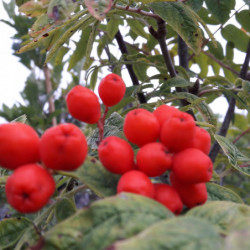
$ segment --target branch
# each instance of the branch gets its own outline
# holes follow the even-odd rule
[[[157,21],[158,29],[156,32],[151,25],[149,28],[149,31],[153,37],[157,40],[158,40],[164,60],[165,63],[171,77],[172,78],[177,76],[177,74],[173,63],[168,50],[166,42],[166,34],[167,34],[165,21],[161,19],[158,19]],[[180,100],[182,106],[185,106],[189,104],[187,101],[182,99],[183,100]],[[195,120],[195,117],[191,109],[187,112],[192,115],[194,118]],[[177,93],[178,92],[182,92],[182,88],[176,88]]]
[[[120,50],[123,55],[128,55],[128,51],[126,45],[120,32],[121,31],[118,31],[115,36],[117,42]],[[140,84],[136,75],[131,64],[125,64],[129,73],[131,79],[134,86],[140,85]],[[145,103],[147,102],[146,98],[142,92],[138,92],[137,94],[140,104]],[[126,59],[125,60],[126,62]]]
[[[248,129],[244,131],[234,139],[233,143],[235,144],[239,139],[245,135],[245,134],[250,133],[250,128],[248,128]]]
[[[187,70],[189,69],[188,64],[188,47],[187,45],[179,35],[178,37],[178,53],[180,65],[181,66]]]
[[[227,112],[225,117],[218,134],[222,136],[226,136],[230,124],[233,118],[234,114],[235,106],[236,102],[234,98],[231,98]],[[249,65],[250,57],[250,42],[249,42],[247,51],[245,59],[241,69],[240,76],[242,79],[246,79],[248,66]],[[214,162],[219,152],[220,148],[220,147],[217,141],[213,144],[209,155],[213,162]]]
[[[43,69],[45,78],[45,81],[46,93],[48,97],[49,109],[49,114],[53,113],[55,110],[54,100],[52,95],[51,94],[53,90],[52,87],[50,72],[49,68],[48,67],[46,63]],[[57,124],[56,117],[52,117],[52,126],[56,126]]]
[[[202,53],[206,55],[212,59],[214,61],[224,68],[230,71],[234,74],[238,76],[241,74],[235,70],[228,65],[224,64],[223,62],[218,59],[213,55],[210,53],[206,51],[202,51]]]

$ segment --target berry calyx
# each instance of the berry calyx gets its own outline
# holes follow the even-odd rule
[[[37,211],[47,204],[50,198],[53,194],[55,189],[55,183],[53,177],[43,168],[37,164],[27,164],[20,167],[14,170],[13,174],[7,179],[6,186],[6,194],[7,200],[11,206],[21,213],[32,213]]]
[[[21,165],[38,162],[40,160],[39,155],[39,137],[35,130],[30,126],[26,124],[18,122],[14,122],[12,123],[0,124],[0,165],[5,168],[12,170],[15,169]]]
[[[69,112],[72,116],[73,117],[78,120],[89,124],[93,124],[97,123],[101,116],[101,107],[97,96],[93,91],[88,88],[79,85],[74,87],[69,91],[69,92],[66,97],[66,101]]]
[[[181,199],[177,191],[171,186],[166,184],[160,183],[155,183],[154,186],[155,190],[155,194],[154,199],[165,206],[167,208],[175,214],[177,215],[181,213],[183,208],[183,204]]]
[[[109,171],[115,174],[123,174],[135,168],[134,159],[134,152],[132,148],[128,142],[118,137],[114,136],[108,136],[110,137],[107,137],[99,144],[98,148],[98,152],[99,158],[104,167]]]
[[[40,156],[42,161],[47,167],[55,170],[59,170],[72,171],[76,169],[82,165],[87,155],[88,147],[86,139],[83,133],[76,125],[68,123],[64,123],[50,128],[45,131],[41,138],[40,145]]]
[[[126,86],[122,78],[118,75],[114,73],[110,73],[112,74],[109,74],[101,80],[101,81],[98,88],[99,95],[105,106],[109,107],[118,104],[122,99],[123,98],[126,91]]]
[[[127,192],[134,193],[149,197],[149,198],[153,198],[154,196],[154,187],[151,181],[147,175],[140,171],[136,170],[132,170],[128,172],[127,172],[121,176],[117,186],[117,193],[123,192]]]
[[[143,172],[147,175],[151,177],[159,176],[161,175],[171,167],[172,163],[172,154],[170,154],[166,147],[161,143],[156,142],[152,142],[144,145],[139,150],[136,157],[137,166],[138,170],[142,171]]]
[[[213,164],[211,160],[205,153],[198,149],[194,148],[188,148],[174,155],[173,160],[172,170],[178,179],[184,183],[194,184],[197,183],[204,182],[208,182],[212,178],[213,170]]]
[[[190,143],[193,139],[195,131],[195,122],[192,116],[187,113],[183,112],[180,112],[176,113],[164,123],[161,129],[160,138],[161,142],[171,151],[169,152],[178,152],[187,148],[190,146]]]
[[[124,123],[123,130],[126,137],[129,141],[139,146],[140,147],[148,143],[156,141],[159,137],[160,129],[159,123],[156,117],[150,111],[140,108],[138,108],[128,112],[125,118]]]

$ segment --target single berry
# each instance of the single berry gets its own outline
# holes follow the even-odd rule
[[[158,139],[159,135],[160,129],[159,123],[156,117],[150,111],[140,108],[138,108],[128,112],[125,118],[124,123],[123,130],[126,137],[129,141],[139,146],[143,146],[147,143],[154,142]]]
[[[109,106],[107,107],[113,106],[120,102],[124,96],[126,91],[126,86],[123,80],[119,75],[112,73],[110,74],[109,74],[101,80],[100,84],[98,89],[99,95],[105,106]]]
[[[163,126],[164,122],[168,120],[170,118],[175,114],[181,111],[178,110],[178,109],[173,106],[165,105],[166,104],[162,105],[156,108],[153,112],[154,116],[155,115],[159,122],[161,128]]]
[[[154,187],[151,181],[147,175],[140,171],[136,170],[132,170],[128,172],[127,172],[121,176],[117,186],[117,193],[123,192],[127,192],[134,193],[152,198],[154,197]]]
[[[143,172],[147,175],[151,177],[159,176],[161,175],[171,167],[172,163],[172,154],[170,154],[166,147],[161,143],[156,142],[152,142],[144,145],[139,150],[136,157],[138,171],[139,170]]]
[[[37,164],[27,164],[20,167],[14,170],[13,174],[7,179],[6,186],[6,195],[8,203],[14,208],[18,211],[22,213],[32,213],[37,211],[47,204],[50,198],[53,194],[55,189],[55,183],[53,177],[43,168]]]
[[[45,131],[41,138],[40,145],[40,156],[42,161],[46,166],[48,168],[59,170],[72,171],[80,167],[83,163],[87,155],[88,147],[86,139],[83,133],[78,127],[73,124],[65,123],[50,128]]]
[[[12,170],[22,165],[30,163],[35,163],[40,160],[39,155],[39,137],[35,130],[29,125],[17,122],[12,123],[0,124],[0,165],[5,168]]]
[[[210,151],[211,143],[211,138],[209,133],[204,129],[200,127],[196,126],[195,130],[195,134],[193,140],[192,139],[190,147],[199,149],[204,152],[204,153],[208,155]]]
[[[155,194],[154,199],[162,204],[176,215],[180,214],[182,212],[183,204],[181,199],[177,191],[171,186],[166,184],[160,183],[155,183],[154,186],[155,190]]]
[[[171,183],[176,190],[180,196],[183,203],[185,205],[189,208],[204,204],[207,200],[208,197],[206,185],[205,183],[190,184],[186,184],[177,179],[174,173],[172,172],[171,171],[170,178]]]
[[[213,170],[213,164],[211,160],[205,153],[198,149],[194,148],[188,148],[174,155],[172,169],[178,179],[183,182],[193,184],[203,182],[208,182],[212,178]]]
[[[74,118],[80,121],[91,124],[97,123],[100,118],[101,114],[101,107],[97,96],[93,91],[88,88],[79,85],[77,86],[76,86],[70,90],[66,97],[66,101],[69,112]]]
[[[176,113],[164,123],[161,129],[160,135],[160,139],[163,144],[172,152],[178,152],[188,147],[189,147],[191,140],[193,140],[194,135],[195,131],[195,122],[192,116],[187,113],[183,112],[179,112],[177,113]]]
[[[132,148],[128,142],[118,137],[114,136],[111,136],[107,137],[99,144],[98,149],[99,158],[104,167],[111,172],[115,174],[122,174],[135,168],[134,159],[134,153]]]

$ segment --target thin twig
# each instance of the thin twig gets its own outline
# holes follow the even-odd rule
[[[120,50],[123,55],[128,55],[128,51],[126,45],[120,32],[121,31],[118,31],[115,36],[117,42]],[[131,64],[125,64],[129,73],[131,79],[134,86],[139,86],[140,84],[136,75]],[[138,99],[140,103],[146,103],[147,101],[145,96],[142,92],[138,92],[137,95]],[[126,62],[126,59],[125,60]]]
[[[51,80],[50,71],[47,65],[48,64],[45,64],[43,69],[45,78],[45,81],[46,93],[48,97],[49,109],[49,114],[55,112],[54,98],[53,98],[52,94],[53,88],[52,90],[52,85]],[[56,126],[57,124],[56,117],[52,117],[52,126]]]
[[[210,53],[206,51],[202,51],[202,53],[206,55],[212,59],[214,61],[224,68],[230,71],[234,74],[238,76],[241,74],[235,70],[228,65],[224,64],[223,62],[218,59],[213,55]]]
[[[244,131],[233,140],[234,145],[239,139],[245,135],[245,134],[250,133],[250,128],[248,128],[248,129]]]

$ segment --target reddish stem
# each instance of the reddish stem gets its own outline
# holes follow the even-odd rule
[[[99,143],[103,140],[104,134],[104,129],[105,119],[107,114],[109,110],[109,107],[105,106],[105,109],[103,115],[100,119],[97,124],[99,129]]]

